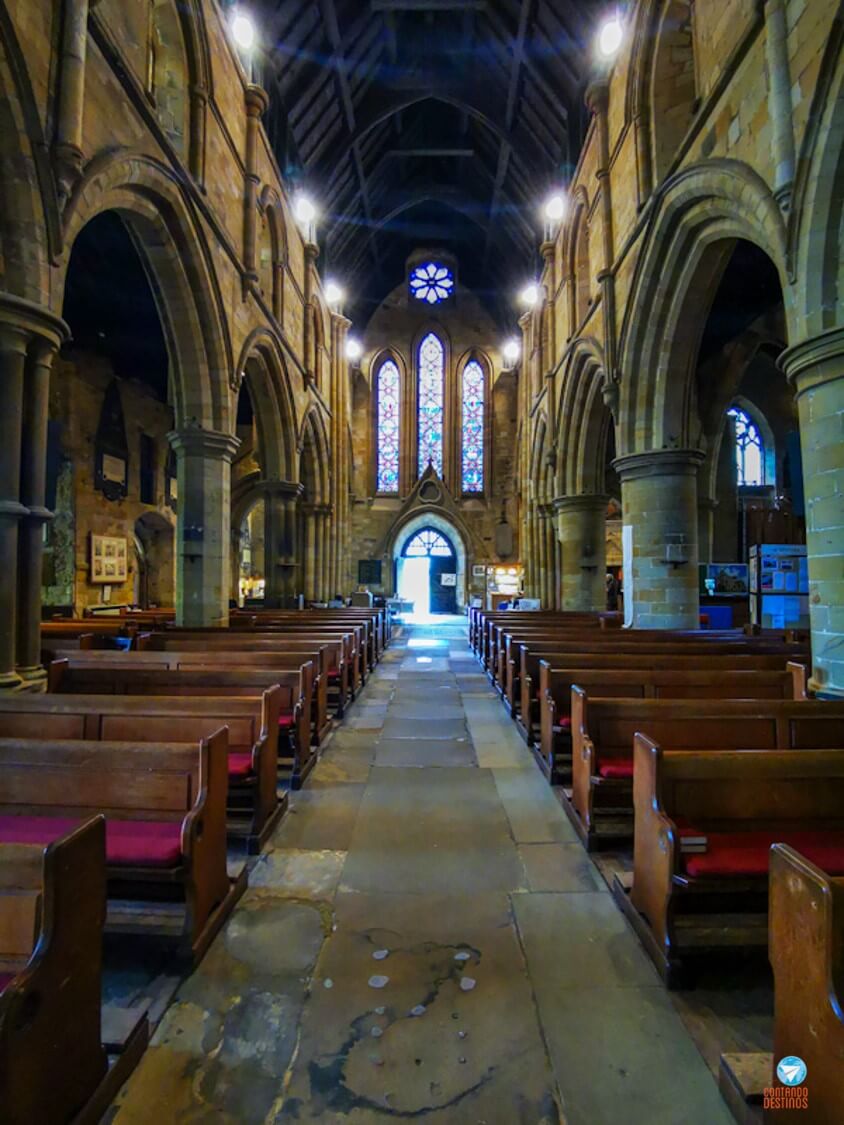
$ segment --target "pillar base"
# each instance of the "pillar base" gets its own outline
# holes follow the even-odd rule
[[[15,672],[8,672],[4,673],[0,673],[0,693],[5,692],[10,692],[19,691],[23,685],[23,681],[20,675]]]
[[[20,677],[22,682],[19,690],[34,693],[42,693],[47,691],[48,674],[46,669],[41,665],[35,665],[26,667],[20,666],[17,668],[17,672]]]

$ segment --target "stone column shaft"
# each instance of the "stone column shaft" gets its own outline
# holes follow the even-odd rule
[[[264,498],[265,604],[269,607],[279,607],[287,599],[300,592],[303,576],[299,571],[297,546],[298,534],[298,503],[304,487],[298,482],[267,481],[262,483]]]
[[[41,664],[41,642],[40,633],[44,524],[53,518],[46,506],[46,466],[50,371],[56,346],[40,340],[31,347],[27,365],[24,396],[21,460],[21,501],[28,510],[19,528],[17,652],[18,674],[34,688],[46,683],[46,673]]]
[[[60,203],[62,208],[83,168],[82,140],[89,0],[64,0],[62,18],[62,32],[54,147]]]
[[[20,502],[21,430],[24,379],[28,342],[28,334],[25,329],[0,323],[0,577],[0,689],[17,688],[22,681],[15,670],[16,658],[17,577],[19,524],[28,511]]]
[[[768,105],[772,131],[773,152],[775,160],[774,193],[781,205],[788,206],[795,173],[795,149],[788,39],[788,30],[785,0],[766,0],[766,55],[769,89]]]
[[[256,260],[257,203],[257,189],[260,182],[260,176],[257,169],[257,148],[260,120],[268,105],[268,96],[260,86],[250,84],[246,90],[246,136],[245,159],[244,203],[243,260],[245,272],[245,282],[254,284],[258,282],[258,274]]]
[[[227,624],[230,580],[231,520],[231,463],[240,442],[234,435],[196,428],[187,428],[170,432],[167,437],[177,457],[178,510],[176,572],[176,602],[177,624],[195,626]]]
[[[560,547],[561,595],[560,609],[568,611],[600,611],[606,607],[606,516],[608,496],[591,495],[559,496],[553,501]]]
[[[632,527],[632,559],[625,558],[624,598],[626,619],[630,622],[629,611],[632,607],[632,628],[694,629],[699,627],[697,470],[704,456],[698,450],[672,450],[668,449],[631,454],[617,458],[614,462],[622,483],[622,507],[624,528]]]
[[[811,688],[824,695],[844,696],[844,329],[837,329],[788,349],[780,358],[780,364],[795,388],[799,414],[806,520],[812,660]]]

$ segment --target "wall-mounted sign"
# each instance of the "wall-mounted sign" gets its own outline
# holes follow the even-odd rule
[[[382,560],[359,560],[358,565],[358,585],[380,585],[382,582]]]
[[[128,577],[128,540],[124,537],[108,537],[91,533],[90,582],[105,585],[125,582]]]
[[[443,573],[441,576],[441,585],[447,587],[456,587],[456,583],[457,577],[456,573]]]

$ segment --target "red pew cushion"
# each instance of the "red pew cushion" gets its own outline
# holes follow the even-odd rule
[[[16,974],[8,973],[0,973],[0,994],[1,996],[7,986],[14,978]]]
[[[608,779],[629,779],[633,777],[633,760],[619,759],[611,759],[599,764],[599,776]]]
[[[708,837],[708,847],[705,853],[684,856],[686,874],[692,877],[709,876],[764,876],[768,874],[770,849],[773,843],[786,843],[830,875],[844,875],[844,832],[838,831],[826,832],[822,830],[797,830],[786,827],[779,830],[752,831],[729,833],[705,833]]]
[[[181,824],[168,822],[108,820],[106,826],[106,859],[108,864],[117,865],[169,867],[179,863],[181,856]],[[18,843],[44,846],[78,827],[80,819],[37,816],[0,816],[0,843]]]
[[[229,777],[238,778],[249,776],[252,772],[252,757],[251,753],[245,752],[234,752],[228,754],[228,771]]]
[[[294,712],[282,712],[279,717],[279,727],[285,729],[291,729],[294,725]]]
[[[340,676],[340,672],[338,667],[334,667],[328,669],[328,681],[331,683],[335,682],[339,682]]]
[[[564,716],[560,718],[559,725],[562,729],[571,729],[571,716]]]

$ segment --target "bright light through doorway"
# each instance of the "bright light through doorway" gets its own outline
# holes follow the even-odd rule
[[[430,615],[430,557],[406,557],[398,559],[398,596],[415,604],[412,616],[404,618],[416,622],[429,619]]]

